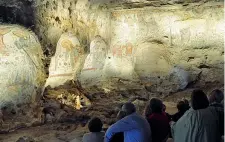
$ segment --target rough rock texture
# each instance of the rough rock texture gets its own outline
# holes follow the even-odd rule
[[[43,48],[46,58],[45,62],[47,71],[51,61],[50,70],[50,77],[53,80],[47,82],[46,86],[51,85],[53,87],[47,87],[43,95],[43,100],[38,103],[14,106],[9,105],[0,111],[0,133],[4,133],[29,126],[34,126],[44,123],[53,123],[52,127],[47,126],[32,128],[32,130],[37,129],[39,134],[34,133],[35,140],[46,141],[68,141],[73,139],[69,137],[71,128],[71,124],[67,123],[75,123],[72,127],[73,131],[80,123],[83,127],[91,117],[96,116],[100,117],[106,126],[113,123],[117,113],[123,103],[129,101],[133,102],[137,107],[138,112],[142,113],[147,100],[157,96],[175,107],[175,102],[182,98],[189,98],[193,88],[198,87],[204,89],[208,92],[213,88],[219,88],[224,85],[223,60],[224,55],[223,42],[224,25],[223,16],[223,2],[219,2],[208,0],[162,0],[158,1],[140,0],[10,0],[0,0],[0,20],[3,22],[19,23],[33,29],[38,36]],[[26,58],[25,63],[20,66],[15,65],[14,67],[18,67],[17,71],[23,73],[16,80],[28,75],[23,81],[27,83],[33,80],[28,72],[20,70],[21,68],[36,71],[34,66],[30,66],[31,60],[36,61],[35,55],[28,58],[22,47],[18,54]],[[81,54],[85,57],[81,58],[79,62],[73,58],[77,56],[78,51],[73,48],[78,44],[80,48],[85,51]],[[0,139],[7,142],[15,138],[9,136],[0,135]],[[57,78],[61,74],[72,74],[67,78]],[[80,80],[85,85],[91,82],[91,86],[84,88],[79,83]],[[10,87],[5,91],[15,91],[16,87]],[[63,42],[61,35],[66,36],[66,42]],[[12,45],[13,51],[17,51],[17,46]],[[18,44],[24,43],[25,38],[22,38]],[[73,37],[67,35],[68,32],[72,33]],[[89,70],[87,69],[100,68],[99,70]],[[25,91],[30,88],[27,87],[21,91]],[[17,33],[14,37],[22,35]],[[1,59],[3,64],[7,61]],[[67,80],[72,80],[68,84]],[[59,122],[63,124],[53,124]],[[23,62],[18,59],[17,62]],[[14,34],[10,31],[10,35]],[[31,53],[28,49],[27,53]],[[44,130],[48,130],[47,134]],[[10,69],[7,70],[11,73]]]
[[[0,106],[1,108],[8,105],[12,103],[12,104],[16,105],[17,104],[35,102],[40,96],[41,91],[45,81],[45,76],[43,64],[42,62],[43,54],[40,44],[35,34],[19,26],[15,25],[1,25],[0,28],[0,69],[1,78],[0,76],[1,83],[0,86]]]
[[[103,39],[108,40],[110,39],[110,28],[107,27],[110,25],[110,19],[109,21],[110,15],[106,10],[107,9],[103,7],[99,7],[96,5],[91,5],[88,0],[52,0],[36,0],[36,6],[35,4],[36,9],[35,22],[36,23],[35,27],[35,31],[39,36],[42,43],[45,43],[44,50],[46,54],[53,55],[55,50],[55,46],[58,40],[62,33],[69,31],[75,33],[81,44],[87,50],[89,50],[89,45],[96,35],[100,35]]]
[[[80,75],[79,80],[80,80],[82,85],[95,85],[99,83],[103,78],[103,70],[105,63],[107,52],[108,51],[107,49],[108,47],[105,42],[100,36],[96,36],[90,45],[90,54],[86,57],[83,68]]]
[[[42,61],[43,57],[43,53],[39,41],[34,33],[22,27],[15,25],[0,25],[0,82],[1,80],[0,89],[0,110],[1,114],[0,123],[0,133],[4,133],[12,131],[19,128],[28,127],[40,124],[43,122],[42,109],[40,106],[41,93],[44,86],[46,75],[45,77],[44,67]]]
[[[49,86],[54,87],[56,87],[60,85],[63,85],[66,81],[76,79],[77,75],[77,74],[81,69],[80,70],[83,61],[82,61],[84,53],[84,49],[81,46],[79,41],[75,35],[71,33],[65,33],[63,34],[62,34],[59,40],[57,45],[55,54],[51,59],[51,61],[49,69],[49,76],[46,82],[45,86],[51,85]]]
[[[87,53],[92,52],[89,46],[92,40],[95,36],[100,35],[106,43],[108,50],[104,65],[103,73],[98,73],[98,71],[88,71],[91,73],[79,80],[89,80],[84,78],[88,76],[93,80],[99,78],[99,74],[103,74],[102,83],[99,87],[109,89],[119,89],[116,85],[118,80],[126,80],[123,88],[128,89],[135,85],[145,87],[150,91],[165,93],[174,92],[187,87],[195,85],[203,86],[208,83],[223,84],[223,56],[224,52],[223,45],[223,35],[224,31],[223,26],[223,3],[218,2],[198,3],[189,4],[187,5],[180,1],[184,5],[163,6],[159,7],[148,5],[149,1],[122,1],[123,6],[119,6],[119,2],[111,1],[112,5],[107,4],[108,1],[82,1],[73,2],[71,1],[58,1],[52,2],[48,1],[38,1],[36,20],[36,30],[43,43],[54,45],[61,33],[68,30],[72,30],[77,36],[81,43],[81,46],[85,48]],[[135,5],[146,4],[142,7],[136,8]],[[127,9],[126,4],[130,4],[132,9]],[[179,78],[180,74],[186,74],[184,78]],[[180,72],[176,69],[177,67],[185,73]],[[85,65],[80,67],[85,69],[87,64],[83,64]],[[49,51],[54,51],[52,47]],[[168,4],[168,0],[164,2]],[[175,2],[172,3],[179,3],[179,1]]]
[[[35,142],[35,140],[33,138],[24,136],[20,138],[15,142]]]
[[[34,16],[35,11],[33,6],[34,2],[33,0],[9,0],[11,1],[5,0],[0,0],[0,22],[14,24],[19,24],[33,29],[35,24]]]
[[[98,34],[106,43],[108,49],[102,73],[90,71],[91,73],[84,76],[91,76],[90,79],[99,78],[99,74],[103,74],[102,84],[97,87],[105,88],[110,90],[110,86],[114,85],[117,90],[118,80],[122,80],[131,85],[123,85],[124,90],[132,86],[143,87],[150,91],[152,90],[164,93],[175,92],[180,89],[192,86],[202,86],[212,83],[219,85],[223,85],[223,58],[224,54],[223,43],[224,24],[223,19],[223,2],[207,0],[205,1],[197,0],[193,1],[179,0],[162,0],[158,1],[138,0],[125,0],[121,1],[115,0],[57,0],[30,0],[31,6],[34,12],[35,30],[43,46],[44,53],[48,57],[46,61],[46,68],[50,61],[50,57],[53,56],[56,50],[56,45],[61,35],[68,31],[74,33],[80,42],[81,47],[85,49],[85,54],[90,54],[90,44]],[[175,71],[177,66],[186,72],[185,86],[177,77],[180,73]],[[15,0],[8,4],[6,3],[0,4],[9,7],[10,4],[19,7],[14,3],[19,0]],[[80,68],[84,68],[82,62]],[[19,4],[25,5],[23,2]],[[172,81],[174,85],[170,85]]]

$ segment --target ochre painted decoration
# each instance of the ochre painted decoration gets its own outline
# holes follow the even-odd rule
[[[107,45],[104,40],[100,36],[96,36],[93,40],[90,45],[90,52],[87,57],[85,61],[84,66],[81,72],[80,79],[82,84],[95,84],[101,81],[102,79],[102,71],[105,64],[105,62],[107,51]]]
[[[84,68],[83,68],[84,70],[101,69],[103,68],[105,61],[107,49],[107,46],[103,39],[99,36],[96,36],[94,40],[91,42],[90,47],[90,53],[87,57],[85,61]]]
[[[66,81],[75,79],[76,77],[77,72],[80,70],[82,59],[84,53],[84,49],[80,46],[80,43],[76,36],[72,33],[69,32],[67,33],[62,34],[57,44],[56,51],[55,55],[52,57],[49,70],[49,76],[46,83],[46,86],[50,85],[52,87],[56,87],[60,85],[63,85]]]
[[[0,25],[0,83],[0,108],[9,103],[17,104],[32,102],[36,100],[37,95],[40,95],[41,90],[44,85],[45,81],[45,76],[44,67],[42,61],[43,57],[43,53],[39,42],[35,34],[24,28],[20,26],[16,25]]]
[[[134,48],[132,44],[130,43],[128,43],[124,45],[116,45],[112,47],[112,50],[113,56],[119,57],[128,56],[132,56],[133,54],[133,48]]]

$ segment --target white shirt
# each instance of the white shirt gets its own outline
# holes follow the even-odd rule
[[[83,137],[82,142],[104,142],[104,137],[105,133],[103,132],[92,132],[85,134]]]

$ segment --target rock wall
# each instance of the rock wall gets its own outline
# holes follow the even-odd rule
[[[75,33],[79,40],[82,46],[85,47],[86,51],[89,52],[89,45],[96,35],[99,35],[105,39],[109,41],[110,37],[110,27],[109,29],[110,21],[110,14],[105,7],[96,4],[92,5],[88,0],[37,0],[35,5],[36,9],[35,21],[36,25],[35,32],[39,35],[41,43],[44,43],[44,50],[47,56],[49,54],[50,56],[54,54],[57,41],[58,41],[62,33],[69,31]]]
[[[34,6],[33,8],[34,0],[9,0],[11,1],[5,0],[0,0],[0,23],[17,24],[19,24],[28,28],[29,28],[33,29],[35,24],[34,21],[34,14],[35,10]]]
[[[103,69],[95,71],[92,70],[81,74],[79,80],[87,80],[93,84],[97,83],[91,80],[96,78],[101,80],[101,85],[96,85],[102,88],[109,88],[113,85],[115,89],[122,88],[126,89],[133,88],[136,84],[138,88],[143,87],[152,92],[173,92],[191,86],[204,86],[211,83],[218,85],[222,85],[224,80],[223,66],[224,62],[223,59],[224,55],[223,42],[224,24],[223,13],[224,7],[222,2],[209,0],[205,1],[198,0],[194,1],[176,0],[151,1],[143,0],[124,0],[122,1],[114,0],[31,0],[34,15],[33,19],[35,24],[35,32],[43,46],[44,53],[46,57],[46,69],[49,66],[51,57],[55,55],[57,42],[62,34],[66,32],[71,32],[75,34],[80,43],[81,47],[85,50],[84,56],[90,54],[90,43],[98,36],[102,38],[106,44],[107,48]],[[88,57],[83,59],[79,68],[84,68],[85,64],[88,64]],[[121,87],[121,79],[123,83],[124,87]],[[81,78],[83,74],[87,78]]]
[[[41,94],[42,88],[44,86],[45,78],[44,68],[42,63],[43,53],[41,49],[41,46],[35,34],[22,27],[14,25],[0,25],[0,75],[1,73],[0,79],[1,83],[0,84],[0,108],[13,104],[18,104],[34,102],[39,98]]]
[[[207,3],[209,4],[185,6],[174,6],[155,8],[147,8],[124,10],[112,10],[111,27],[112,34],[110,47],[114,57],[122,59],[128,58],[131,54],[135,61],[131,57],[129,62],[134,62],[134,70],[142,81],[150,85],[162,89],[156,89],[159,90],[171,91],[183,89],[189,84],[198,82],[202,87],[208,83],[213,83],[218,82],[223,85],[224,55],[224,41],[223,36],[224,32],[223,3]],[[187,72],[188,77],[184,80],[180,78],[182,73],[181,71],[175,72],[173,71],[178,67]],[[180,87],[181,80],[188,82],[185,87]],[[171,87],[174,83],[175,88]],[[125,63],[121,66],[124,66],[128,63]],[[174,79],[174,73],[176,77]]]
[[[203,86],[210,83],[223,84],[223,59],[224,55],[223,42],[224,25],[223,16],[224,7],[222,2],[195,3],[190,4],[163,6],[158,7],[146,4],[146,1],[140,2],[128,1],[120,3],[113,1],[111,6],[108,1],[89,1],[85,0],[69,1],[40,0],[36,2],[36,32],[44,46],[45,54],[53,55],[55,50],[56,44],[61,34],[68,31],[75,33],[81,44],[85,49],[86,54],[90,54],[90,43],[97,36],[102,37],[106,43],[108,50],[103,69],[103,71],[97,71],[88,75],[91,79],[102,77],[102,86],[118,86],[114,79],[116,78],[124,80],[129,80],[132,85],[138,82],[139,86],[145,86],[149,91],[162,92],[175,92],[180,89],[184,89],[189,86]],[[128,4],[133,7],[129,10]],[[129,85],[124,88],[132,88]],[[96,83],[96,81],[87,81],[89,82]],[[115,82],[109,85],[112,80]],[[141,5],[141,9],[136,5]],[[83,79],[81,74],[81,80],[89,80]]]

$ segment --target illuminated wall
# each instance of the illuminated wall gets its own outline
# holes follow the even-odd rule
[[[207,5],[187,7],[176,6],[156,8],[150,8],[114,10],[112,12],[111,22],[112,34],[110,48],[113,56],[122,60],[129,58],[130,62],[133,62],[134,66],[134,70],[142,81],[149,84],[158,84],[158,80],[164,79],[163,83],[159,86],[163,86],[166,84],[178,83],[179,84],[184,80],[180,78],[178,82],[175,80],[163,77],[173,74],[174,67],[177,66],[188,72],[189,76],[186,80],[187,83],[197,79],[200,74],[201,78],[201,86],[208,82],[219,82],[223,83],[224,45],[224,24],[223,3],[215,3],[212,5]],[[128,63],[125,63],[120,66],[124,66]],[[177,76],[182,72],[177,72]],[[176,89],[181,88],[177,86]]]
[[[11,103],[16,104],[32,102],[35,102],[40,95],[45,81],[45,77],[44,68],[42,62],[43,57],[43,53],[41,49],[41,46],[35,34],[22,27],[14,25],[0,25],[0,75],[1,73],[0,80],[0,107],[11,104]]]
[[[203,86],[209,83],[223,84],[223,59],[224,55],[223,42],[224,25],[223,18],[223,3],[215,2],[200,4],[190,4],[186,6],[178,5],[155,7],[150,6],[139,8],[123,9],[123,6],[117,7],[108,7],[92,1],[85,0],[71,1],[73,0],[63,1],[53,1],[48,0],[37,2],[36,11],[36,25],[35,30],[39,37],[43,45],[43,49],[49,51],[53,57],[55,48],[61,34],[69,31],[74,33],[85,51],[84,56],[87,56],[90,52],[90,43],[94,40],[96,36],[100,36],[105,41],[107,48],[105,63],[101,71],[92,70],[87,76],[91,76],[92,80],[83,83],[87,84],[92,81],[96,83],[94,79],[101,77],[101,85],[109,86],[111,80],[118,79],[131,80],[130,84],[140,82],[138,83],[151,88],[157,88],[156,91],[171,92],[185,88],[189,83],[193,83]],[[83,62],[80,68],[84,68],[87,57]],[[79,80],[83,80],[82,74],[77,76]],[[111,83],[117,87],[117,90],[119,85],[115,83]],[[123,88],[133,88],[128,85]]]

